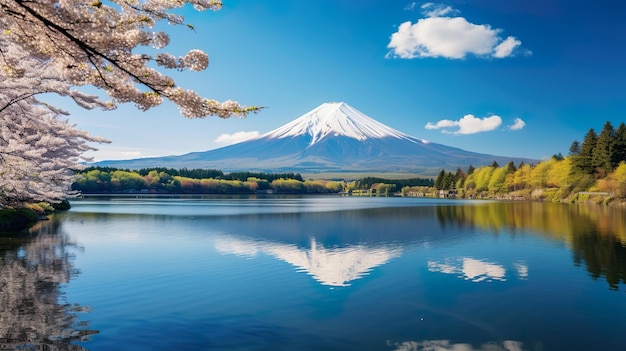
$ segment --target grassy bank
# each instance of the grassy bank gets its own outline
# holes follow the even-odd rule
[[[8,232],[17,231],[31,227],[34,224],[39,220],[56,211],[68,210],[70,206],[68,201],[64,201],[60,203],[52,205],[45,203],[29,204],[19,208],[5,208],[0,210],[0,232]]]
[[[31,209],[27,208],[20,208],[18,209],[8,208],[0,210],[0,231],[5,232],[16,231],[27,228],[31,226],[36,223],[39,217],[39,214]]]

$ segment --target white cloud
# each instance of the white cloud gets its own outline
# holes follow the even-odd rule
[[[404,9],[406,11],[413,11],[417,6],[417,2],[412,2],[408,4]]]
[[[513,124],[509,126],[509,129],[512,130],[520,130],[524,128],[526,124],[521,118],[515,118]]]
[[[435,123],[429,122],[425,125],[425,128],[431,130],[442,129],[442,133],[453,134],[472,134],[494,130],[502,124],[502,118],[496,115],[489,116],[491,117],[478,118],[471,114],[468,114],[457,121],[444,119]],[[457,131],[450,128],[455,128],[458,127]]]
[[[260,135],[258,131],[253,131],[249,132],[239,131],[241,132],[236,132],[232,134],[222,134],[217,137],[214,141],[215,143],[225,145],[229,145],[237,143],[258,137]]]
[[[499,35],[502,30],[493,28],[487,24],[474,24],[462,17],[449,17],[459,12],[450,7],[438,4],[429,3],[422,5],[423,14],[428,17],[420,19],[414,24],[410,21],[402,23],[398,28],[397,32],[393,33],[387,46],[390,50],[386,57],[395,57],[408,59],[432,57],[442,57],[452,59],[463,59],[468,55],[473,55],[485,58],[500,58],[511,57],[520,46],[522,41],[510,36],[503,40]],[[524,53],[530,54],[530,50]]]
[[[521,45],[521,41],[518,40],[514,37],[510,36],[494,48],[493,57],[498,58],[504,58],[512,55],[514,49]]]
[[[155,150],[150,150],[146,149],[142,151],[138,150],[130,150],[123,146],[115,146],[106,145],[102,146],[97,146],[98,150],[86,152],[83,156],[88,157],[93,157],[93,162],[96,162],[104,160],[122,160],[140,158],[149,157],[156,154]]]
[[[455,127],[459,125],[459,121],[454,121],[445,119],[437,122],[436,123],[428,122],[425,127],[427,129],[433,130],[434,129],[439,129],[444,128]]]
[[[442,4],[427,3],[421,6],[422,13],[428,17],[439,17],[444,16],[449,14],[458,13],[458,11],[449,6],[446,6]]]
[[[138,158],[142,156],[142,153],[139,151],[123,151],[125,152],[121,152],[122,157],[127,158]]]

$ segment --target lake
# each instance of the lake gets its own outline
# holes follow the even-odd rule
[[[29,233],[0,235],[0,349],[35,350],[394,350],[514,351],[531,350],[623,350],[626,327],[626,215],[625,209],[533,202],[499,202],[404,198],[378,198],[327,196],[299,197],[130,197],[86,197],[72,201],[72,209],[37,224]]]

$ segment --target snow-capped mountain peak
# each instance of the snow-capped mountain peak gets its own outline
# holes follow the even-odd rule
[[[343,136],[355,139],[361,141],[371,138],[392,138],[409,140],[415,142],[419,141],[427,142],[410,136],[383,124],[371,118],[344,102],[334,102],[330,103],[324,103],[311,111],[303,115],[289,123],[266,134],[259,138],[285,138],[310,134],[311,138],[309,145],[313,145],[328,136]]]
[[[287,124],[259,137],[217,149],[199,152],[194,152],[183,155],[120,161],[104,161],[97,164],[103,166],[135,169],[152,167],[191,168],[211,168],[225,171],[300,172],[314,173],[333,172],[349,172],[413,172],[425,174],[437,174],[443,169],[454,169],[462,167],[488,165],[496,161],[502,165],[510,161],[532,163],[536,160],[480,154],[415,138],[383,124],[371,118],[343,102],[323,104]]]

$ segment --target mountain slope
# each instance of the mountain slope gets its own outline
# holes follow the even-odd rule
[[[502,165],[511,161],[518,162],[533,162],[533,160],[490,155],[475,153],[413,137],[383,124],[371,118],[345,103],[325,103],[287,124],[254,139],[217,149],[201,152],[194,152],[183,155],[118,161],[102,161],[96,165],[136,169],[149,167],[196,168],[220,169],[227,172],[235,171],[294,172],[404,172],[435,173],[442,169],[453,170],[459,167],[466,169],[470,164],[476,167],[491,164],[494,160]]]

